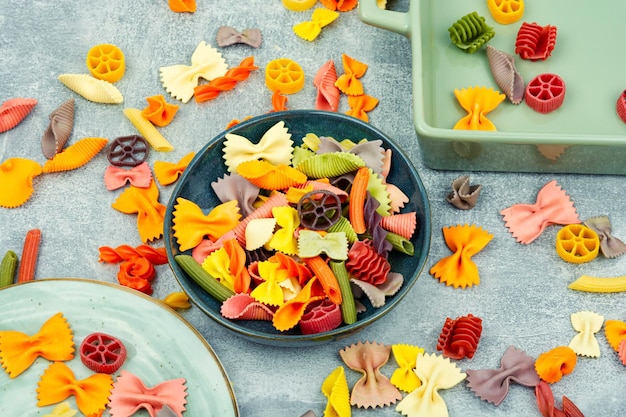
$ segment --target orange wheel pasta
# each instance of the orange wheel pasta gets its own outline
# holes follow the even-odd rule
[[[266,86],[273,92],[279,91],[283,94],[293,94],[299,92],[304,86],[305,78],[303,68],[296,62],[287,58],[281,58],[270,61],[266,66],[265,75]]]
[[[88,52],[86,60],[86,65],[90,72],[95,78],[113,83],[119,81],[123,76],[125,72],[125,58],[123,53],[119,47],[111,44],[100,44],[91,48]]]

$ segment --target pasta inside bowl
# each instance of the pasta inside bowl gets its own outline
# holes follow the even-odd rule
[[[212,319],[241,336],[259,343],[282,346],[304,346],[337,339],[358,331],[382,317],[396,306],[409,292],[424,267],[430,244],[431,229],[430,208],[425,189],[415,168],[398,146],[383,133],[372,126],[355,118],[338,113],[313,110],[294,110],[258,116],[235,126],[214,138],[199,151],[183,173],[171,195],[166,211],[164,233],[169,264],[176,278],[193,303]],[[369,193],[382,193],[384,197],[377,197],[389,214],[407,214],[415,219],[416,228],[409,236],[396,240],[395,247],[389,248],[390,236],[399,234],[382,231],[382,238],[376,238],[382,228],[378,223],[383,216],[374,214],[374,209],[366,209],[368,230],[358,234],[358,241],[382,242],[384,256],[389,272],[400,278],[395,286],[373,302],[363,293],[371,291],[367,285],[358,286],[352,271],[348,275],[358,311],[355,321],[348,324],[344,322],[332,329],[310,334],[304,332],[299,324],[284,330],[278,330],[272,320],[243,320],[226,318],[221,314],[222,303],[202,288],[176,260],[181,255],[196,255],[192,244],[181,244],[181,234],[187,235],[193,226],[184,223],[180,203],[195,205],[202,216],[211,217],[215,207],[225,203],[219,199],[213,186],[218,180],[230,175],[228,164],[237,165],[233,158],[224,159],[227,141],[236,139],[245,141],[250,149],[262,152],[260,143],[272,128],[280,128],[287,133],[292,143],[293,152],[289,150],[291,162],[284,170],[291,181],[297,181],[294,165],[301,171],[308,156],[315,154],[315,143],[329,139],[332,144],[348,139],[353,143],[340,151],[342,160],[357,161],[367,157],[359,157],[355,146],[351,152],[348,148],[361,141],[377,144],[391,157],[391,164],[368,169],[376,184],[366,194],[369,201],[376,201]],[[252,156],[253,172],[260,172],[261,167],[268,167],[263,158],[280,160],[281,145],[272,144],[267,156]],[[405,197],[395,212],[389,208],[394,206],[393,198],[386,202],[384,194],[393,189]],[[256,208],[272,195],[287,194],[286,189],[277,188],[278,192],[261,190],[262,200],[257,199]],[[349,182],[344,196],[341,217],[349,218]],[[250,291],[259,281],[251,264],[251,256],[247,256],[246,269],[253,271]],[[318,167],[306,168],[307,176],[319,169],[325,173],[331,164],[324,161]],[[220,239],[200,231],[205,243]],[[273,254],[281,251],[265,243],[263,251]],[[309,285],[310,294],[319,295],[319,284]],[[308,259],[297,255],[291,257],[303,265],[308,265]],[[320,302],[300,307],[302,313],[307,312]],[[321,251],[316,258],[328,261],[327,251]],[[303,229],[300,225],[294,232],[294,239],[299,239]],[[331,233],[314,233],[314,239],[323,239]],[[274,234],[286,227],[283,222],[272,229]],[[281,307],[269,305],[275,317]],[[247,214],[240,216],[239,223],[248,223]],[[407,253],[397,249],[398,242],[406,247]],[[375,222],[379,231],[372,234]],[[354,172],[346,178],[353,182]],[[341,183],[338,176],[329,179]],[[382,169],[383,175],[371,173]],[[239,226],[240,237],[245,227]],[[274,172],[278,163],[271,164]],[[318,148],[317,155],[325,154]],[[362,269],[372,268],[372,263]],[[298,207],[295,201],[290,207]],[[331,217],[338,217],[334,211]]]

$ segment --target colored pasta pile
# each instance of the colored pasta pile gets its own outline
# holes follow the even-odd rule
[[[304,334],[324,332],[356,321],[358,312],[366,309],[366,303],[377,309],[385,304],[385,297],[395,294],[403,284],[403,276],[393,270],[387,256],[392,250],[413,256],[412,237],[417,227],[416,212],[401,211],[409,199],[401,190],[387,182],[392,156],[389,150],[383,149],[381,141],[339,142],[332,138],[307,134],[301,145],[295,146],[288,129],[281,120],[267,130],[256,144],[241,136],[227,133],[223,146],[223,157],[228,171],[210,184],[219,202],[215,207],[201,207],[193,201],[178,197],[172,213],[174,237],[181,253],[175,257],[180,266],[201,286],[222,303],[221,315],[232,320],[268,320],[281,332],[297,328]]]

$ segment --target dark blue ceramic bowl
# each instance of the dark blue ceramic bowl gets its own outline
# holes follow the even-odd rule
[[[430,245],[431,229],[430,207],[425,189],[415,168],[394,142],[374,127],[355,118],[338,113],[309,110],[295,110],[272,113],[256,117],[235,126],[217,136],[198,152],[181,177],[172,193],[165,216],[164,239],[170,266],[176,278],[193,303],[211,318],[240,336],[255,342],[278,346],[308,346],[345,337],[358,331],[381,318],[398,304],[411,289],[425,265]],[[359,314],[355,324],[341,326],[331,331],[312,335],[301,335],[297,328],[288,332],[278,332],[269,321],[236,321],[223,318],[220,313],[220,303],[198,286],[177,264],[173,257],[181,253],[173,235],[172,211],[177,198],[182,197],[199,205],[206,212],[220,203],[209,184],[226,173],[226,167],[222,158],[222,150],[226,132],[243,136],[255,143],[267,130],[279,121],[284,121],[291,134],[295,145],[300,145],[303,137],[308,133],[332,137],[338,140],[348,139],[357,140],[365,138],[369,140],[382,140],[384,147],[393,151],[392,167],[387,181],[402,189],[411,200],[402,211],[416,211],[418,228],[412,239],[415,249],[414,257],[392,252],[389,257],[393,271],[403,274],[405,283],[396,294],[387,298],[385,306],[376,309],[367,304],[367,311]]]

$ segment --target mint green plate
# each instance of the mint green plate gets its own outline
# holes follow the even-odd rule
[[[362,21],[406,36],[410,40],[412,49],[413,99],[414,122],[424,162],[428,166],[435,169],[626,174],[626,125],[618,116],[615,108],[617,100],[626,87],[625,66],[621,30],[626,9],[626,2],[611,0],[600,3],[587,2],[578,4],[565,0],[537,2],[526,1],[524,15],[520,20],[508,25],[497,24],[488,10],[486,1],[448,0],[411,0],[408,12],[378,9],[375,0],[361,0],[359,10]],[[455,98],[453,90],[475,86],[487,86],[499,90],[489,68],[484,47],[472,54],[465,53],[451,43],[447,29],[461,17],[473,11],[484,17],[497,34],[488,44],[515,56],[515,65],[526,83],[540,73],[556,73],[566,82],[566,94],[563,106],[550,114],[539,114],[523,102],[517,106],[506,100],[486,116],[497,126],[498,132],[452,130],[453,125],[466,114]],[[551,56],[544,61],[533,62],[524,60],[514,53],[517,32],[523,22],[557,26],[556,46]]]
[[[186,415],[193,416],[238,417],[239,413],[234,394],[227,376],[215,352],[196,330],[174,311],[157,300],[124,287],[94,280],[80,279],[45,279],[14,285],[0,290],[0,300],[4,313],[0,321],[0,330],[15,330],[30,335],[36,334],[44,322],[56,313],[61,312],[67,320],[74,334],[75,347],[77,351],[83,339],[92,332],[103,332],[116,337],[124,343],[127,350],[127,358],[122,368],[137,375],[148,388],[170,379],[186,378],[187,394]],[[37,408],[36,389],[40,376],[52,362],[39,358],[23,373],[12,379],[0,367],[0,395],[5,400],[0,402],[0,416],[39,416],[50,414],[55,405]],[[73,370],[76,379],[83,379],[94,373],[82,364],[77,354],[74,359],[65,363]],[[148,412],[142,409],[133,416],[149,416]],[[73,409],[77,409],[73,396],[68,401]],[[107,410],[103,416],[110,416]]]

